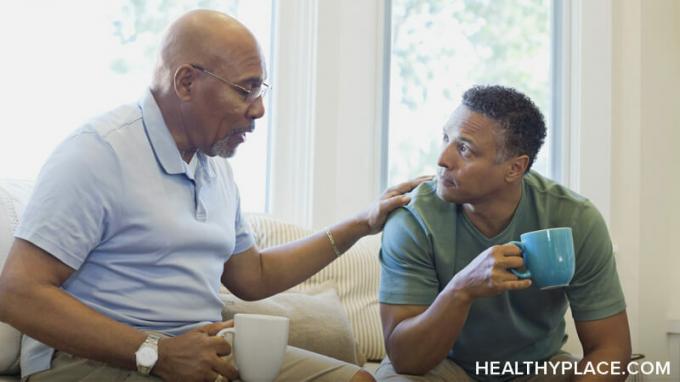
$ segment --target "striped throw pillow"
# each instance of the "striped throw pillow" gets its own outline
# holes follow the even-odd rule
[[[335,283],[338,295],[349,316],[354,334],[362,354],[367,360],[372,361],[384,359],[385,352],[377,298],[380,274],[380,265],[378,256],[380,245],[380,236],[376,235],[363,238],[337,260],[302,283],[294,287],[291,291],[303,292],[315,289],[320,285],[330,280]],[[277,220],[267,215],[259,214],[247,214],[246,219],[249,223],[259,248],[265,248],[282,244],[308,236],[314,233],[298,226]]]

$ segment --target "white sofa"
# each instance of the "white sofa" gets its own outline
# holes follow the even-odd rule
[[[267,300],[254,303],[242,302],[224,290],[225,318],[236,312],[272,312],[291,316],[291,344],[331,355],[344,354],[373,372],[385,353],[377,299],[377,290],[379,282],[379,236],[372,236],[361,240],[338,260],[303,283],[288,291]],[[0,180],[0,271],[3,266],[13,239],[12,235],[32,189],[32,183],[28,181],[10,180]],[[312,233],[299,227],[279,221],[265,215],[251,214],[247,216],[259,247],[264,248],[300,238]],[[0,322],[0,382],[18,381],[20,369],[19,360],[21,333],[9,326]],[[354,343],[351,350],[346,349],[349,341]],[[349,336],[350,341],[339,340]]]

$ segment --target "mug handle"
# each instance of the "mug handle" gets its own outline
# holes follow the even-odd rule
[[[217,336],[223,337],[225,341],[229,342],[231,346],[231,351],[230,355],[231,357],[235,352],[235,331],[236,331],[235,327],[229,327],[231,328],[227,328],[220,330],[217,334]],[[231,334],[231,341],[227,340],[226,336]],[[225,356],[225,357],[229,357],[230,356]]]
[[[510,272],[511,272],[519,278],[522,279],[527,279],[531,278],[531,274],[530,270],[527,269],[526,271],[522,272],[514,268],[509,268]],[[508,244],[511,244],[516,246],[521,250],[523,259],[526,259],[524,255],[525,251],[525,247],[524,246],[521,242],[517,241],[512,241]]]

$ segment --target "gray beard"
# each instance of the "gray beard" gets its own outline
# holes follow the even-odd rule
[[[228,147],[228,143],[229,135],[223,139],[216,142],[212,145],[208,154],[210,156],[218,156],[224,158],[231,158],[235,153],[235,148]]]

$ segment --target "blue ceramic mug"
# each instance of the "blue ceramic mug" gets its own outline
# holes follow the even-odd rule
[[[520,236],[521,242],[514,241],[510,242],[521,250],[526,270],[522,271],[515,269],[509,270],[521,279],[531,279],[534,285],[543,290],[567,286],[573,277],[575,268],[575,257],[572,232],[571,228],[563,227],[540,230],[526,233]]]

